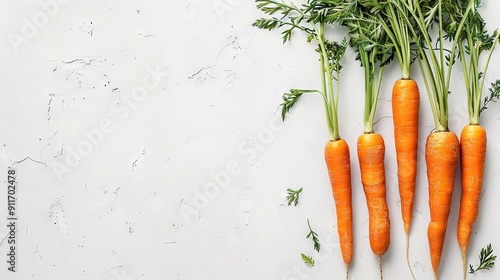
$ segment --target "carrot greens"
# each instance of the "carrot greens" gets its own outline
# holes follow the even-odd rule
[[[497,256],[493,255],[493,250],[491,244],[488,244],[486,248],[482,248],[479,257],[480,263],[475,269],[472,264],[469,267],[469,273],[472,274],[480,270],[488,270],[494,267],[495,261]]]
[[[345,16],[341,23],[348,27],[349,41],[350,46],[356,49],[358,53],[356,59],[359,60],[364,71],[365,100],[364,113],[364,133],[373,133],[373,126],[384,68],[393,58],[395,51],[384,29],[379,25],[377,20],[370,9],[363,6],[358,6],[350,10],[349,16]]]
[[[333,19],[326,17],[331,13],[332,7],[321,3],[325,0],[310,0],[305,4],[298,6],[292,3],[286,3],[285,1],[265,0],[255,0],[258,8],[271,17],[258,19],[253,24],[253,26],[264,29],[271,30],[279,28],[283,28],[282,35],[284,43],[291,40],[293,31],[298,30],[305,34],[307,42],[315,42],[317,46],[316,50],[320,57],[321,75],[321,81],[322,85],[321,90],[299,89],[291,89],[290,92],[283,95],[282,112],[282,119],[285,119],[286,115],[304,93],[320,93],[323,99],[326,115],[326,120],[331,140],[339,140],[338,109],[338,103],[340,83],[340,72],[342,68],[340,63],[345,53],[347,46],[347,41],[336,42],[325,37],[325,24]]]
[[[309,220],[308,218],[307,221],[309,229],[309,232],[307,236],[305,237],[308,239],[313,239],[314,249],[319,252],[320,250],[320,245],[318,237],[318,234],[312,230]]]
[[[315,262],[313,258],[310,256],[306,255],[302,253],[301,252],[301,257],[305,264],[309,265],[309,266],[313,267],[315,266]]]
[[[303,188],[301,188],[297,190],[293,190],[289,188],[287,190],[287,195],[286,199],[289,207],[290,206],[293,204],[296,206],[298,205],[301,192],[302,192]]]
[[[360,4],[365,8],[369,9],[369,13],[375,15],[376,20],[382,27],[393,47],[396,55],[399,61],[399,65],[401,69],[402,79],[410,79],[410,67],[416,56],[416,49],[413,48],[413,41],[409,29],[408,24],[405,18],[408,18],[410,14],[409,9],[414,10],[413,5],[411,1],[408,2],[408,8],[400,3],[406,0],[394,0],[395,3],[399,3],[399,9],[388,1],[386,2],[382,2],[370,0],[359,0]]]
[[[486,75],[493,52],[499,40],[500,32],[496,30],[490,34],[485,30],[486,24],[478,10],[482,1],[476,0],[458,0],[454,6],[450,5],[444,6],[448,16],[446,24],[446,30],[451,38],[455,34],[457,26],[463,21],[463,29],[456,38],[459,52],[459,57],[464,75],[470,124],[475,125],[479,125],[480,114],[484,109],[487,103],[495,98],[495,90],[489,99],[485,99],[484,106],[482,103],[482,94]],[[481,68],[480,55],[486,51],[488,56]]]
[[[496,102],[499,98],[500,100],[500,80],[497,79],[495,82],[491,83],[491,87],[489,88],[490,94],[484,98],[484,102],[482,108],[480,109],[480,113],[487,109],[487,105],[491,102]]]

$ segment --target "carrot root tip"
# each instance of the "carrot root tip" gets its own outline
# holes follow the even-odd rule
[[[382,263],[382,256],[379,256],[378,258],[379,262],[380,278],[382,280],[383,280],[383,276]]]
[[[407,232],[405,232],[406,242],[406,254],[407,264],[412,277],[412,279],[416,280],[416,278],[414,274],[410,263],[409,254],[409,233]]]
[[[463,274],[463,279],[465,280],[467,277],[467,265],[466,261],[467,249],[463,247],[461,248],[462,254],[462,258]]]
[[[346,264],[346,280],[350,279],[349,278],[349,264]]]

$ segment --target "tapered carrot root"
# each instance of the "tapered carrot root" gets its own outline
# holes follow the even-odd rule
[[[451,203],[454,186],[454,180],[460,152],[458,137],[453,132],[436,132],[430,134],[427,139],[426,146],[426,155],[427,171],[429,190],[430,222],[428,228],[428,237],[430,250],[431,262],[436,280],[438,276],[438,270],[441,258]]]
[[[369,215],[369,235],[370,245],[373,252],[378,257],[381,265],[381,258],[388,250],[390,243],[390,224],[388,208],[386,201],[385,170],[384,167],[385,145],[381,134],[369,134],[365,133],[360,136],[357,143],[358,155],[360,166],[362,184],[365,192]]]
[[[418,119],[420,100],[419,91],[416,81],[409,79],[400,79],[394,85],[392,95],[392,104],[394,128],[394,135],[397,159],[399,191],[401,200],[401,208],[405,233],[409,233],[412,218],[415,190],[415,186],[417,167],[418,126]]]
[[[416,82],[411,79],[401,79],[396,81],[393,87],[392,98],[392,105],[394,129],[394,134],[397,162],[399,192],[401,201],[401,208],[405,234],[406,238],[406,256],[408,267],[413,279],[415,279],[410,263],[409,256],[409,232],[412,219],[415,191],[415,186],[417,170],[418,127],[420,100],[419,89]]]
[[[458,240],[462,253],[464,268],[464,280],[466,276],[466,254],[470,241],[470,236],[472,231],[472,227],[477,218],[479,209],[479,203],[482,190],[482,185],[486,153],[487,142],[486,131],[482,126],[476,125],[467,125],[462,131],[460,140],[461,154],[461,176],[462,194],[461,198],[457,232]]]
[[[346,265],[346,275],[348,272],[348,265],[351,263],[353,254],[352,216],[351,180],[350,163],[350,154],[348,144],[342,139],[334,141],[329,141],[325,147],[325,158],[335,202],[337,215],[337,225],[342,255],[344,261]]]

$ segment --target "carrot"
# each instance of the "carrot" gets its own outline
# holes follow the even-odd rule
[[[477,218],[479,209],[479,204],[482,188],[482,183],[485,163],[487,139],[485,130],[482,126],[476,125],[466,125],[462,131],[460,140],[461,156],[461,171],[462,193],[460,204],[460,208],[457,232],[458,240],[462,253],[463,262],[465,263],[467,250],[470,240],[470,235],[472,231],[472,227]]]
[[[345,140],[340,139],[335,141],[329,141],[325,147],[325,159],[331,184],[332,191],[335,203],[337,215],[337,225],[342,255],[347,270],[352,260],[353,252],[352,217],[352,205],[350,159],[349,147]]]
[[[397,160],[399,189],[401,200],[401,208],[405,232],[408,238],[412,216],[415,192],[416,169],[417,161],[418,131],[419,92],[418,86],[414,80],[408,79],[401,79],[395,82],[392,95],[392,104],[394,128],[394,134]]]
[[[480,113],[486,109],[487,103],[499,98],[500,94],[499,82],[492,84],[491,95],[485,99],[484,106],[482,94],[487,70],[493,51],[499,40],[500,33],[496,31],[490,34],[484,29],[486,25],[476,6],[472,5],[468,14],[462,11],[467,7],[460,7],[463,9],[451,9],[447,11],[451,19],[464,21],[464,31],[457,40],[460,60],[463,72],[466,92],[469,117],[469,124],[463,128],[461,135],[461,171],[462,193],[457,231],[458,242],[462,251],[463,279],[466,279],[467,271],[466,257],[473,225],[477,218],[479,210],[479,204],[482,187],[486,153],[487,138],[485,129],[480,124]],[[482,51],[488,51],[487,60],[479,60]],[[480,69],[479,63],[484,61],[484,68]]]
[[[299,7],[278,1],[264,0],[256,0],[257,8],[269,15],[281,13],[282,17],[261,18],[255,21],[252,25],[264,29],[289,28],[282,32],[284,42],[290,41],[292,31],[302,24],[309,26],[297,28],[306,33],[308,44],[313,40],[316,44],[316,50],[319,55],[319,59],[321,71],[321,90],[292,89],[283,95],[282,112],[283,121],[287,113],[296,103],[303,94],[310,93],[319,93],[322,97],[330,140],[325,146],[324,153],[337,213],[337,225],[342,255],[346,269],[346,280],[349,275],[349,265],[352,261],[353,253],[352,214],[351,189],[350,160],[349,148],[346,142],[340,137],[338,117],[338,104],[339,98],[341,62],[348,45],[347,40],[337,42],[326,38],[325,24],[332,21],[322,16],[318,17],[317,10],[322,9],[324,4],[315,1],[311,1]]]
[[[415,188],[417,169],[417,160],[419,108],[420,103],[419,90],[416,82],[411,79],[399,79],[394,85],[392,95],[392,105],[394,129],[394,136],[395,142],[397,163],[399,192],[401,201],[401,209],[406,241],[406,256],[407,264],[413,279],[415,279],[410,263],[409,256],[409,235],[412,218],[415,193]]]
[[[454,180],[459,158],[460,152],[458,137],[452,132],[436,132],[430,134],[427,139],[426,146],[426,159],[429,189],[430,221],[427,234],[428,235],[431,259],[431,262],[434,272],[436,280],[438,276],[438,268],[440,263],[446,231],[448,218],[450,211],[451,202],[454,185]]]
[[[364,71],[364,114],[363,119],[364,133],[358,137],[357,149],[361,175],[361,179],[366,199],[369,217],[369,234],[370,246],[374,254],[378,257],[380,274],[380,278],[383,279],[382,264],[382,257],[388,250],[390,243],[390,229],[389,212],[386,200],[385,171],[384,167],[385,147],[384,141],[381,135],[374,132],[374,122],[383,74],[385,65],[394,51],[393,46],[389,41],[384,31],[378,29],[379,26],[369,7],[357,6],[343,23],[349,28],[350,44],[358,53],[358,58]],[[372,30],[380,30],[375,32]]]
[[[390,243],[390,224],[388,207],[386,201],[385,171],[384,166],[385,146],[383,138],[380,134],[372,133],[365,133],[358,137],[357,146],[358,156],[360,165],[361,179],[364,191],[366,197],[369,214],[369,236],[370,246],[375,255],[379,258],[380,269],[381,271],[381,258],[388,250]]]

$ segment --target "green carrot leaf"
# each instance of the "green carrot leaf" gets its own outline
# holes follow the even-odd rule
[[[286,199],[288,203],[288,206],[291,206],[293,203],[295,207],[296,206],[298,205],[301,192],[302,192],[303,188],[301,188],[297,190],[293,190],[289,188],[287,190],[287,195]]]
[[[289,93],[284,93],[282,97],[283,101],[280,105],[282,108],[281,116],[282,120],[285,120],[286,116],[286,115],[289,111],[296,103],[299,99],[304,93],[311,93],[313,92],[320,93],[319,91],[315,90],[294,89],[291,89]]]
[[[319,242],[318,235],[317,233],[313,231],[310,225],[309,219],[307,219],[308,226],[310,231],[306,237],[308,239],[313,239],[314,249],[319,252],[321,247]]]
[[[315,265],[315,262],[311,256],[308,256],[302,253],[301,252],[301,257],[304,262],[305,263],[311,266],[312,267],[316,266]]]
[[[262,19],[258,19],[251,25],[262,29],[272,30],[282,25],[280,20],[275,18],[266,19],[264,18],[260,18]]]
[[[488,244],[486,248],[482,248],[479,256],[480,262],[479,266],[475,269],[471,264],[469,267],[470,270],[469,273],[472,274],[480,270],[488,270],[494,267],[495,261],[497,256],[493,255],[493,250],[491,244]]]
[[[500,99],[500,79],[498,80],[497,80],[493,83],[491,83],[491,87],[489,88],[490,94],[489,96],[485,97],[483,105],[481,109],[480,108],[480,113],[481,113],[487,109],[488,109],[487,106],[490,102],[497,102],[498,99]]]

